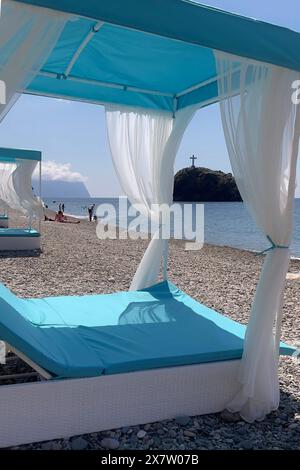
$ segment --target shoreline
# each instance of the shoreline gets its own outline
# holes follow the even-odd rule
[[[249,252],[258,255],[262,252],[261,251],[248,248],[237,247],[230,245],[222,244],[224,245],[207,242],[204,242],[204,246],[206,245],[216,247],[222,248],[222,247],[226,248],[230,248],[236,250]],[[80,216],[72,214],[65,213],[65,216],[76,220],[89,222],[88,217],[89,216]],[[173,241],[185,243],[189,243],[191,241],[187,239],[178,240],[180,239],[175,239],[174,237],[170,237],[170,241]],[[291,255],[291,260],[296,261],[300,261],[300,255]],[[119,226],[115,226],[116,230],[119,230],[120,228]],[[152,240],[151,239],[149,235],[148,241]],[[93,221],[94,224],[98,223]]]
[[[263,248],[260,250],[223,244],[217,244],[210,242],[205,241],[203,246],[209,246],[223,248],[230,248],[234,250],[244,251],[258,255],[262,252]],[[96,221],[89,222],[89,218],[88,215],[84,216],[80,216],[75,214],[70,214],[66,212],[64,214],[66,218],[73,222],[78,221],[82,223],[86,222],[89,225],[95,224],[95,227],[98,222]],[[25,225],[24,224],[24,220],[26,220],[26,216],[20,216],[13,213],[15,211],[11,211],[13,216],[12,219],[14,224],[18,224],[17,220],[21,221],[21,226]],[[45,210],[45,214],[50,218],[55,218],[56,211],[48,208]],[[187,239],[178,240],[171,236],[170,241],[175,242],[188,243],[191,241]],[[300,255],[295,255],[291,254],[291,261],[300,261]],[[116,231],[126,231],[117,225],[113,227],[115,227]],[[142,232],[148,235],[147,241],[150,241],[151,239],[147,232]]]

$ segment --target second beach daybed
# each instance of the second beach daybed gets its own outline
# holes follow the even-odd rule
[[[23,251],[39,250],[41,246],[40,236],[39,232],[33,229],[11,228],[0,228],[0,251]]]
[[[8,216],[0,216],[0,252],[13,251],[26,251],[39,250],[41,247],[40,226],[39,231],[32,229],[31,224],[33,217],[41,218],[42,207],[38,199],[33,195],[32,188],[32,175],[37,165],[39,165],[41,175],[41,152],[37,151],[29,150],[6,148],[0,147],[0,201],[3,201],[6,207],[16,210],[27,217],[28,221],[28,228],[8,228]],[[41,190],[41,177],[40,179],[40,192]]]

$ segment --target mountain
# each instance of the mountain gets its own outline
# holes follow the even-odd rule
[[[242,201],[241,197],[234,179],[231,173],[227,174],[221,171],[216,171],[201,167],[190,167],[179,170],[175,176],[173,197],[174,201],[214,202],[221,201]]]
[[[42,183],[42,197],[45,198],[89,198],[90,195],[84,183],[82,182],[71,182],[61,181],[43,180]],[[38,182],[33,180],[33,186],[36,193],[38,193]]]

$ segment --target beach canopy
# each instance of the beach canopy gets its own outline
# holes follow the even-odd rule
[[[175,110],[194,104],[207,104],[218,100],[217,73],[214,50],[224,51],[241,57],[245,57],[300,71],[300,35],[290,30],[187,1],[175,0],[153,0],[149,1],[133,0],[90,0],[86,1],[52,0],[24,0],[28,4],[46,7],[72,14],[53,50],[39,72],[27,87],[26,92],[42,95],[63,97],[101,103],[116,103],[154,109]]]
[[[159,224],[161,215],[156,209],[159,205],[172,203],[175,156],[185,130],[197,109],[219,101],[224,133],[231,165],[241,195],[258,227],[266,236],[268,251],[256,292],[247,330],[239,378],[240,390],[228,405],[229,410],[238,412],[249,421],[260,420],[279,406],[278,355],[280,339],[284,284],[289,262],[295,183],[300,127],[300,113],[296,98],[300,77],[300,35],[287,29],[231,14],[185,0],[59,0],[3,0],[0,21],[0,79],[6,88],[6,100],[0,100],[0,120],[4,117],[21,92],[105,104],[108,134],[112,158],[122,187],[132,204],[138,204],[141,212]],[[132,291],[155,285],[164,258],[164,278],[167,279],[167,261],[168,243],[156,234],[152,239],[137,270],[131,285]]]

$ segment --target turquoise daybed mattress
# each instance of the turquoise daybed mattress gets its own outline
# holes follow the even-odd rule
[[[20,299],[0,283],[0,338],[22,352],[32,360],[55,376],[64,377],[84,377],[174,366],[240,359],[242,355],[245,327],[237,323],[194,300],[170,282],[163,282],[150,288],[139,291],[119,292],[111,294],[84,296],[55,297],[40,299]],[[295,350],[291,347],[281,343],[281,354],[291,355]]]
[[[0,228],[0,237],[39,237],[40,233],[37,231],[33,229],[12,228],[11,228]]]

